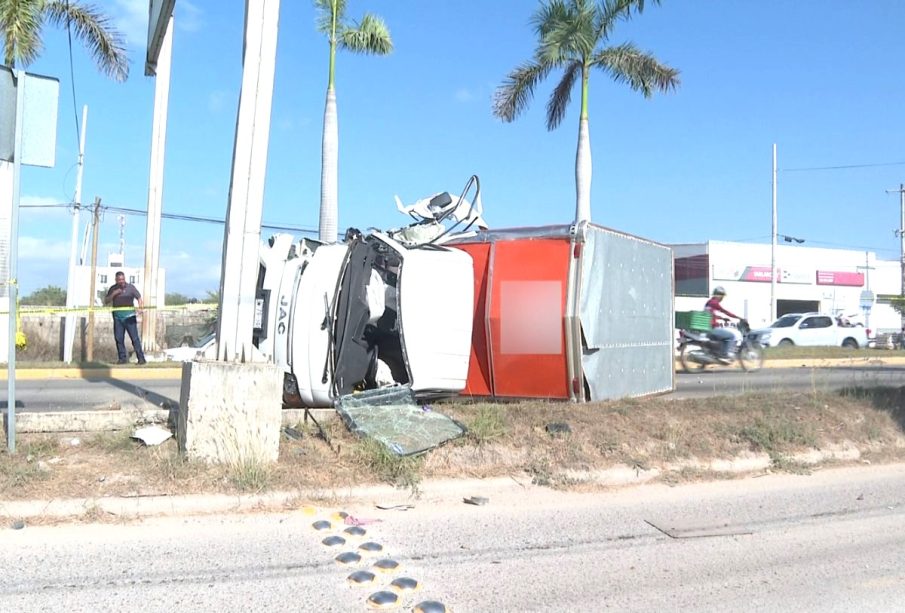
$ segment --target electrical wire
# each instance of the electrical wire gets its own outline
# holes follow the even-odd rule
[[[77,109],[76,94],[72,45],[71,28],[70,7],[69,0],[66,1],[67,17],[67,30],[69,57],[70,75],[72,98],[76,132],[76,140],[77,146],[80,146],[80,124]]]
[[[798,172],[819,171],[836,170],[870,168],[879,167],[898,166],[905,165],[905,161],[901,162],[873,163],[863,164],[859,164],[832,166],[791,168],[779,169],[780,172]]]

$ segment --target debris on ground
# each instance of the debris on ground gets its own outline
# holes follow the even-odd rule
[[[373,438],[398,456],[409,456],[425,452],[453,439],[461,437],[467,431],[463,425],[429,407],[425,408],[416,403],[414,393],[410,386],[393,386],[341,396],[337,404],[337,411],[350,431],[359,435]]]
[[[472,496],[463,499],[464,503],[479,506],[483,506],[489,504],[489,498],[480,496]]]
[[[553,422],[547,424],[545,428],[546,432],[551,435],[560,434],[571,434],[572,430],[569,424],[565,422]]]
[[[138,439],[147,446],[155,446],[159,445],[174,435],[168,430],[160,426],[153,425],[140,428],[134,431],[130,438]]]

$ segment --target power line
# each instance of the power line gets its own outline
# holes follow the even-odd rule
[[[167,213],[162,213],[160,217],[180,221],[185,221],[225,225],[225,220],[219,218]],[[313,235],[318,233],[317,228],[312,227],[294,226],[282,224],[271,224],[266,222],[261,224],[262,229],[279,230]],[[124,214],[143,216],[147,216],[147,211],[143,210],[124,207],[110,206],[100,206],[101,210]],[[74,205],[71,203],[54,203],[50,204],[22,204],[20,208],[68,208]]]
[[[853,169],[881,167],[896,166],[905,165],[905,161],[901,162],[874,163],[862,164],[843,165],[833,166],[811,167],[792,168],[780,169],[780,172],[795,172],[818,171]]]
[[[72,45],[70,9],[69,0],[66,1],[67,18],[67,31],[71,86],[72,98],[76,132],[76,143],[80,143],[80,128],[77,108],[75,82],[73,60]]]

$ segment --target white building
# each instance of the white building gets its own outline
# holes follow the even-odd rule
[[[129,267],[124,265],[124,254],[109,254],[107,266],[97,266],[95,277],[95,287],[96,295],[94,303],[97,307],[103,304],[103,298],[108,290],[115,282],[115,273],[121,271],[125,274],[127,282],[133,284],[139,291],[143,293],[144,273],[144,267]],[[89,303],[91,272],[91,266],[77,266],[76,271],[76,286],[75,305],[85,305]],[[165,287],[165,272],[164,268],[158,268],[158,289],[157,293],[162,307]]]
[[[786,313],[815,311],[854,318],[876,333],[898,332],[902,325],[901,316],[889,305],[888,296],[899,296],[902,289],[902,268],[899,261],[878,259],[874,252],[809,247],[780,244],[776,246],[776,270],[775,296],[778,316]],[[771,312],[771,245],[716,241],[698,244],[673,245],[675,272],[675,307],[676,311],[701,310],[714,287],[721,286],[728,292],[723,304],[728,310],[749,320],[753,327],[769,325]],[[862,309],[862,302],[870,305],[870,309]]]

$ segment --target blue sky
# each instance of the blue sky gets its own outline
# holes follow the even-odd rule
[[[596,72],[591,79],[590,122],[593,161],[592,218],[603,225],[665,243],[729,240],[769,242],[771,227],[771,146],[779,149],[779,232],[806,239],[805,245],[875,250],[881,258],[898,259],[899,198],[884,192],[905,182],[905,82],[900,78],[905,52],[905,3],[895,0],[764,0],[668,0],[615,30],[612,43],[631,40],[682,72],[678,91],[648,99]],[[548,133],[544,123],[545,103],[558,75],[541,85],[529,110],[509,125],[491,115],[491,95],[512,68],[530,57],[536,40],[528,21],[538,4],[531,0],[349,0],[351,18],[372,10],[385,18],[397,49],[388,57],[338,55],[337,78],[340,142],[339,173],[340,227],[396,227],[406,221],[394,208],[395,193],[407,203],[437,191],[459,192],[471,174],[480,175],[486,220],[495,228],[570,222],[574,212],[574,164],[578,115],[578,92],[560,129]],[[89,106],[83,201],[146,210],[154,80],[143,75],[148,0],[99,0],[129,40],[133,69],[125,85],[107,80],[96,71],[86,52],[74,42],[72,79],[65,33],[47,26],[44,53],[28,70],[61,79],[57,164],[54,169],[26,168],[22,186],[23,204],[69,202],[74,192],[78,139],[74,115]],[[164,213],[225,217],[241,67],[244,2],[177,0],[163,207]],[[327,44],[314,28],[314,9],[308,0],[282,0],[264,215],[265,223],[317,228],[321,133],[327,70]],[[218,287],[223,228],[213,224],[163,220],[160,263],[167,269],[167,290],[201,297]],[[50,284],[65,286],[71,223],[66,209],[24,209],[20,218],[20,281],[23,293]],[[125,227],[127,265],[143,262],[145,218],[128,215]],[[118,249],[119,218],[109,211],[103,220],[98,259]],[[863,164],[865,168],[807,171],[793,169]]]

